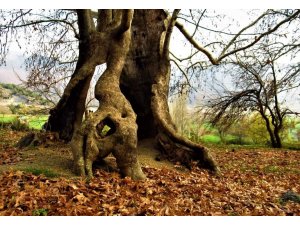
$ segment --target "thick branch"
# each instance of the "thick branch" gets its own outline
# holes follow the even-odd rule
[[[168,57],[169,53],[169,47],[171,36],[173,30],[174,24],[175,26],[177,16],[180,11],[179,9],[175,9],[173,12],[172,17],[171,17],[169,22],[168,25],[166,32],[164,44],[163,49],[163,56]]]
[[[192,37],[184,27],[182,24],[177,21],[175,25],[181,32],[190,43],[197,49],[203,53],[208,57],[210,61],[213,65],[217,65],[219,64],[218,60],[216,60],[208,50],[203,47],[192,38]]]
[[[111,22],[112,22],[112,10],[110,9],[100,9],[98,10],[97,19],[97,31],[102,32],[103,32],[109,27]],[[95,12],[91,11],[93,18]]]
[[[134,10],[126,9],[127,10],[123,10],[122,14],[122,18],[120,26],[118,28],[118,33],[121,34],[125,32],[130,28],[131,24],[133,18]]]
[[[96,30],[92,15],[91,10],[87,9],[78,9],[77,12],[78,18],[78,22],[80,39],[83,40],[89,40],[90,36],[91,33]]]

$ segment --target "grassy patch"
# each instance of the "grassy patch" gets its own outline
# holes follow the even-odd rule
[[[29,117],[28,122],[30,128],[38,130],[41,130],[43,125],[44,125],[44,124],[48,119],[48,115],[42,115],[38,116],[35,116]]]
[[[218,144],[216,143],[221,143],[221,138],[219,136],[215,135],[205,135],[201,137],[201,140],[206,143],[213,143]]]
[[[282,168],[278,166],[273,165],[269,165],[265,167],[264,166],[263,171],[266,173],[280,173],[284,172],[283,168]]]
[[[300,143],[298,142],[294,143],[283,143],[284,148],[286,148],[292,150],[300,150]]]
[[[32,167],[24,169],[25,172],[30,173],[37,176],[40,175],[44,175],[49,178],[52,178],[60,176],[58,174],[54,172],[49,169],[37,168],[30,168]]]
[[[29,115],[16,115],[4,114],[0,114],[0,128],[7,127],[7,125],[14,123],[19,118],[22,122],[27,124],[28,128],[37,130],[41,130],[44,124],[48,119],[48,115],[39,115],[35,116]]]
[[[47,216],[48,214],[48,210],[43,208],[39,209],[37,209],[32,211],[32,216]]]
[[[7,123],[11,122],[18,117],[17,116],[17,115],[4,114],[0,114],[0,123]]]

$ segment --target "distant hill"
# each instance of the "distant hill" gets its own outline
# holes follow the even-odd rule
[[[49,101],[42,97],[38,94],[20,85],[0,83],[0,113],[12,113],[11,107],[16,106],[22,105],[30,108],[31,107],[45,108],[49,105]]]

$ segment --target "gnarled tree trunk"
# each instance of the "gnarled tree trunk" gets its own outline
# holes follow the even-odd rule
[[[91,80],[93,76],[96,66],[105,62],[107,49],[106,35],[98,35],[95,31],[94,23],[91,19],[91,11],[78,10],[79,43],[79,56],[75,70],[66,88],[65,89],[62,97],[56,106],[50,112],[50,117],[44,127],[49,131],[58,132],[60,138],[66,141],[70,141],[72,137],[74,130],[81,125],[84,112],[86,99]]]
[[[137,161],[137,132],[139,139],[146,138],[153,138],[157,143],[161,151],[170,161],[178,161],[190,168],[193,161],[197,161],[199,166],[217,172],[218,168],[207,149],[184,138],[179,136],[169,114],[168,103],[168,96],[170,73],[170,64],[168,56],[168,45],[175,19],[168,18],[164,10],[135,10],[132,26],[122,34],[111,29],[105,29],[106,26],[97,27],[97,32],[89,32],[90,36],[86,36],[84,40],[94,36],[96,41],[87,42],[96,44],[89,44],[90,58],[86,57],[83,67],[87,66],[94,71],[96,65],[101,64],[101,60],[107,61],[107,69],[98,81],[95,90],[96,97],[99,101],[100,105],[96,112],[80,126],[75,126],[75,131],[71,142],[75,168],[78,174],[92,176],[92,163],[98,158],[103,158],[111,152],[115,155],[121,173],[137,179],[143,179],[144,175]],[[71,97],[73,88],[85,79],[91,75],[77,74],[65,92],[65,98]],[[105,125],[110,126],[110,132],[103,136],[102,131]],[[108,14],[102,13],[105,22],[109,26]],[[93,51],[102,46],[102,50]],[[82,115],[77,114],[82,121]],[[65,103],[62,108],[67,107]],[[98,57],[102,59],[94,59]]]
[[[135,15],[132,26],[132,43],[124,68],[121,79],[121,87],[122,91],[133,107],[137,115],[138,133],[139,139],[146,138],[154,138],[163,154],[170,160],[176,162],[180,162],[189,168],[193,161],[198,161],[198,165],[213,171],[218,171],[218,167],[213,159],[209,154],[209,150],[182,137],[178,134],[175,126],[170,116],[168,105],[168,98],[170,74],[170,63],[168,57],[168,52],[164,52],[165,39],[168,27],[167,16],[163,10],[135,10]],[[165,49],[169,49],[167,45]],[[172,30],[168,32],[171,34]]]
[[[157,134],[157,130],[154,121],[151,105],[151,90],[154,79],[154,75],[159,67],[160,59],[160,46],[163,39],[163,35],[165,31],[165,25],[166,15],[163,10],[135,10],[135,12],[132,24],[132,31],[131,44],[122,73],[120,85],[122,91],[131,104],[137,116],[138,132],[138,139],[149,138],[154,138]]]
[[[129,49],[131,38],[131,23],[133,15],[133,10],[122,10],[122,15],[119,19],[120,23],[116,28],[106,29],[106,35],[110,33],[108,41],[109,43],[109,48],[107,52],[107,67],[105,71],[101,76],[98,81],[95,88],[95,96],[100,105],[95,113],[83,123],[81,128],[76,129],[71,142],[71,146],[73,154],[75,168],[79,174],[93,177],[92,168],[93,162],[99,158],[103,158],[111,153],[116,157],[117,163],[121,173],[125,176],[129,176],[135,179],[143,179],[145,178],[137,159],[137,135],[136,116],[129,102],[121,92],[119,83],[120,77],[125,61],[127,53]],[[109,132],[104,136],[103,129],[105,125],[110,128]]]

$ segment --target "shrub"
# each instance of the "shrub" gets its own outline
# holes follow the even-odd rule
[[[16,104],[15,106],[15,104],[11,104],[10,106],[9,104],[9,109],[11,110],[12,114],[18,114],[20,109],[21,109],[21,105],[20,104]]]
[[[221,138],[219,136],[213,135],[205,135],[201,137],[201,140],[206,143],[221,143]]]
[[[10,127],[11,127],[12,130],[19,131],[26,131],[30,130],[28,123],[26,121],[22,121],[18,118],[15,118],[11,123]]]

